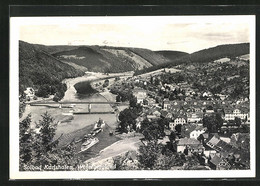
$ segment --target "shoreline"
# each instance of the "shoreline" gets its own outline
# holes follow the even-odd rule
[[[129,151],[138,151],[139,146],[141,143],[140,138],[141,137],[137,136],[126,138],[121,138],[120,136],[116,136],[121,139],[120,140],[116,142],[113,143],[100,151],[96,156],[85,161],[84,162],[85,164],[92,163],[94,164],[111,159],[114,157],[119,156]],[[116,145],[116,149],[115,147]]]

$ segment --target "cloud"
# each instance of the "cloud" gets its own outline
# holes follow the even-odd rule
[[[119,23],[89,24],[78,24],[72,21],[65,24],[49,25],[42,25],[44,24],[22,26],[20,29],[20,39],[28,42],[49,45],[59,45],[66,44],[71,41],[78,40],[83,41],[82,44],[89,45],[106,45],[132,47],[147,48],[153,50],[177,50],[191,53],[192,52],[222,44],[229,44],[249,41],[249,24],[244,21],[242,22],[238,21],[234,22],[232,18],[226,19],[223,21],[216,21],[213,19],[198,20],[191,16],[192,18],[182,22],[179,17],[175,17],[171,20],[178,20],[178,23],[171,22],[167,23],[162,20],[160,21],[155,21],[151,19],[144,21],[137,20],[128,25],[128,22],[117,24]]]

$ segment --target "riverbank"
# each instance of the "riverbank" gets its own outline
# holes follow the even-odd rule
[[[141,145],[140,136],[137,136],[133,137],[122,139],[112,144],[101,151],[100,151],[99,155],[84,162],[85,165],[89,167],[91,167],[92,170],[109,170],[113,169],[113,158],[117,156],[122,155],[129,151],[138,151],[139,146]]]
[[[76,91],[74,84],[84,81],[92,81],[96,80],[105,81],[100,79],[108,78],[112,84],[115,78],[115,74],[108,75],[99,73],[86,73],[84,76],[75,78],[66,79],[62,82],[67,84],[67,88],[64,97],[60,102],[91,102],[91,112],[97,112],[94,114],[89,112],[89,104],[70,104],[60,108],[58,103],[50,106],[46,106],[42,105],[35,106],[27,105],[26,113],[32,113],[32,120],[31,124],[33,128],[36,122],[40,120],[43,113],[47,111],[55,120],[55,122],[58,122],[55,138],[56,140],[60,137],[59,141],[61,146],[69,143],[75,140],[83,137],[90,132],[93,128],[93,124],[101,118],[105,121],[107,125],[107,129],[97,135],[99,142],[85,152],[80,154],[82,160],[84,161],[88,159],[96,157],[100,152],[101,150],[105,149],[116,142],[121,139],[121,138],[116,135],[110,135],[111,130],[115,134],[115,130],[118,125],[118,113],[114,113],[115,109],[113,105],[107,104],[96,104],[92,102],[115,102],[116,95],[109,92],[108,88],[106,88],[101,92],[89,95],[79,95]],[[71,113],[88,113],[88,114],[73,114]],[[81,146],[80,144],[77,145],[78,151]],[[119,76],[123,74],[121,73],[116,75]],[[112,148],[117,148],[116,146],[112,146]],[[103,114],[97,114],[98,113],[102,113]],[[105,153],[108,151],[106,149]],[[106,114],[103,113],[107,112]]]

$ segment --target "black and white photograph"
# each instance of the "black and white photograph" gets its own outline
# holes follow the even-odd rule
[[[10,177],[14,179],[105,178],[200,178],[251,177],[255,176],[255,17],[251,15],[233,15],[227,16],[215,15],[210,16],[107,16],[93,17],[89,16],[75,17],[11,17],[10,22],[10,81]]]

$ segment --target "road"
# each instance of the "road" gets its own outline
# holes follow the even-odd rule
[[[141,143],[140,138],[140,136],[136,136],[138,137],[127,138],[119,141],[111,145],[104,149],[100,152],[99,156],[96,157],[88,160],[84,163],[91,163],[96,162],[97,164],[100,160],[102,162],[103,160],[117,156],[125,153],[128,151],[137,151]]]

